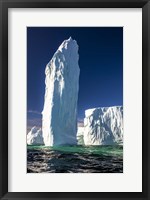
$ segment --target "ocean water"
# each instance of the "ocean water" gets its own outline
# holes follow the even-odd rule
[[[116,146],[117,145],[111,146],[83,146],[78,145],[76,146],[62,146],[56,147],[34,146],[27,146],[27,173],[122,173],[123,171],[123,146],[120,145]]]

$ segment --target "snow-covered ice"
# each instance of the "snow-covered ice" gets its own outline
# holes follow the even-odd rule
[[[99,108],[89,109],[85,111],[84,128],[84,141],[85,145],[103,145],[122,144],[123,142],[123,107],[121,106],[115,106],[113,107],[107,107]]]
[[[41,127],[39,130],[36,126],[34,126],[27,135],[27,144],[30,145],[43,145],[44,144],[43,139]]]
[[[78,63],[79,56],[78,53],[78,47],[77,42],[70,37],[69,39],[64,41],[59,47],[53,57],[47,65],[45,71],[46,78],[45,79],[45,95],[44,106],[42,114],[43,118],[42,119],[42,129],[44,140],[45,146],[66,145],[72,145],[77,143],[76,135],[77,131],[77,105],[79,85],[79,75],[80,71]]]

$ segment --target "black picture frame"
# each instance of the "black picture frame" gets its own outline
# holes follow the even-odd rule
[[[58,199],[82,199],[86,198],[91,199],[96,199],[96,198],[108,200],[109,199],[124,199],[122,200],[131,199],[146,200],[150,199],[150,192],[149,188],[150,184],[150,144],[149,146],[150,138],[150,127],[149,123],[150,117],[150,54],[150,0],[83,0],[18,0],[0,0],[0,57],[0,195],[1,199]],[[23,192],[8,192],[8,100],[9,96],[8,91],[8,28],[8,8],[142,8],[142,192],[95,192],[96,193],[88,192],[89,193],[81,192],[72,193],[70,192],[61,192],[57,193],[53,192],[29,192],[31,193]]]

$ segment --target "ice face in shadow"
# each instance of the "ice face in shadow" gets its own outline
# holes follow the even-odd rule
[[[49,63],[47,65],[45,71],[46,78],[45,79],[45,95],[44,106],[42,114],[43,118],[42,119],[42,128],[45,146],[69,145],[73,145],[77,142],[76,138],[77,128],[77,105],[79,85],[79,76],[80,70],[78,64],[79,55],[78,54],[78,47],[77,42],[70,37],[69,39],[64,41],[60,46]]]
[[[85,145],[105,145],[122,144],[123,142],[123,107],[121,106],[115,106],[113,107],[107,107],[99,108],[89,109],[85,111],[84,128],[84,141]]]
[[[84,139],[83,141],[84,133],[84,127],[78,127],[77,132],[77,137],[78,145],[84,145]]]
[[[43,145],[44,144],[43,139],[41,127],[39,130],[38,128],[34,126],[27,135],[27,144],[30,145]]]

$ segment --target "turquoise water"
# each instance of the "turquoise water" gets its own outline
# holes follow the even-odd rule
[[[38,146],[28,145],[27,148],[30,149],[42,149],[53,150],[72,153],[80,153],[82,154],[87,153],[85,154],[90,153],[100,155],[114,155],[118,156],[116,155],[122,156],[123,154],[123,146],[120,145],[116,146],[118,145],[110,146],[80,146],[82,145],[74,146],[64,146],[52,147]]]
[[[36,146],[32,146],[28,145],[27,148],[27,171],[31,173],[41,173],[45,172],[52,173],[122,173],[123,171],[123,146],[87,146],[62,146],[54,147]]]

